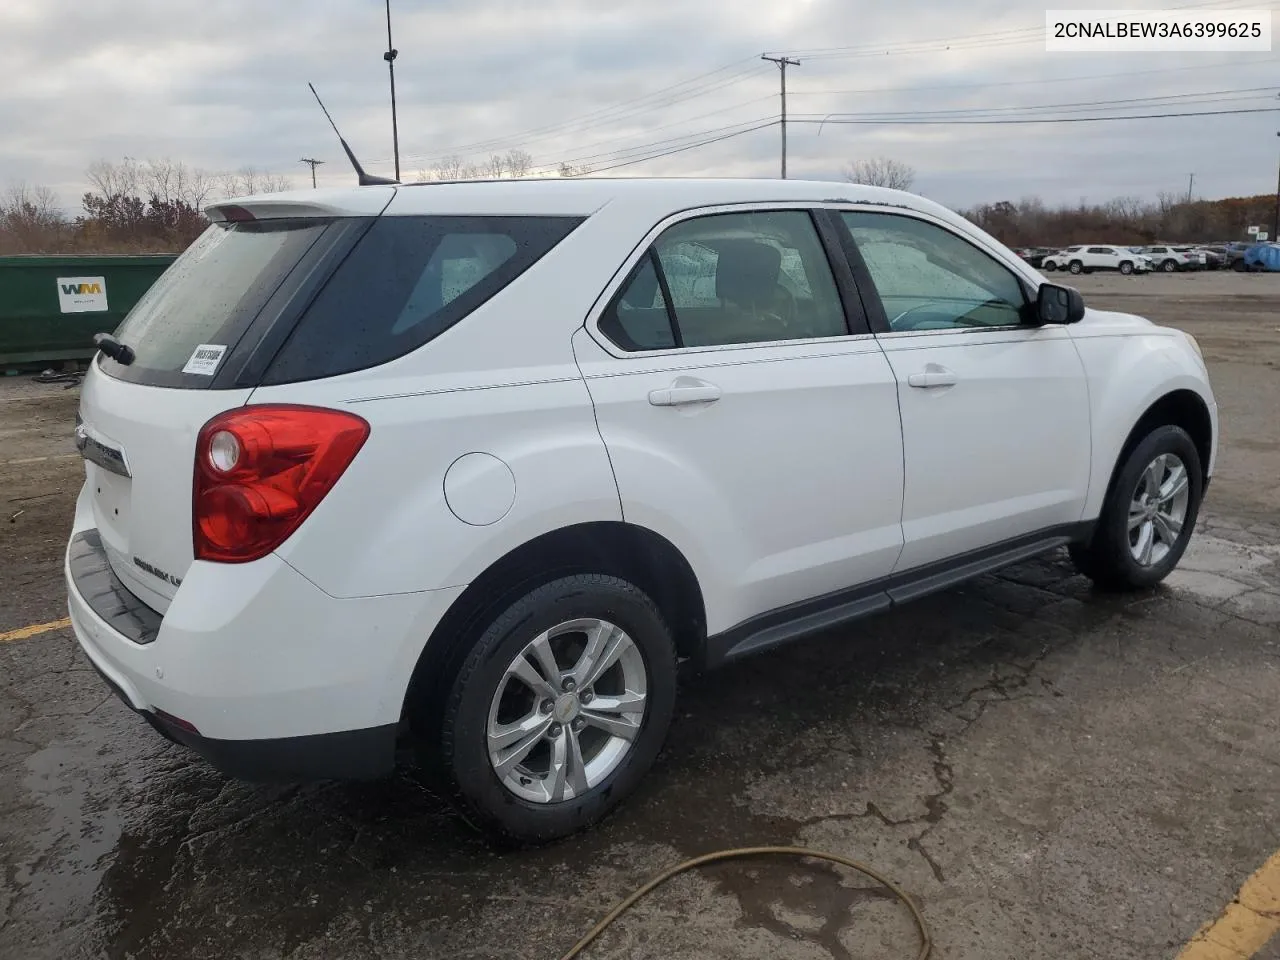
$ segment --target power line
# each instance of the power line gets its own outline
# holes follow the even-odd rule
[[[556,133],[569,132],[569,128],[585,124],[589,127],[671,105],[738,83],[757,72],[753,56],[734,61],[716,69],[661,88],[646,94],[601,107],[562,121],[531,128],[514,134],[457,145],[427,154],[416,155],[410,159],[429,160],[439,159],[455,153],[473,152],[499,148],[514,143],[534,142]],[[717,77],[727,71],[735,71],[726,77]],[[754,64],[747,69],[742,66],[748,63]]]
[[[983,89],[997,87],[1068,83],[1090,80],[1122,78],[1197,70],[1230,68],[1236,71],[1260,64],[1272,66],[1280,62],[1276,57],[1267,59],[1241,62],[1228,62],[1110,73],[1064,77],[1055,77],[966,84],[945,84],[890,88],[883,87],[834,90],[796,90],[791,92],[791,96],[808,96],[862,94],[880,95],[911,92],[929,92],[939,90]]]
[[[673,149],[599,168],[591,172],[599,173],[679,153],[726,140],[772,126],[779,122],[774,119],[749,128]]]
[[[680,144],[691,139],[696,139],[744,127],[766,122],[774,123],[779,118],[775,115],[755,118],[723,126],[689,133],[656,141],[650,141],[611,151],[606,151],[595,154],[580,155],[555,162],[554,167],[564,163],[577,165],[594,161],[607,161],[623,159],[632,154],[645,152],[657,147]]]
[[[644,137],[654,132],[709,117],[730,113],[742,107],[773,99],[775,94],[769,94],[739,102],[729,106],[656,126],[646,126],[643,132],[636,132],[610,137],[580,146],[576,149],[587,150],[622,141],[633,140],[639,137]],[[585,160],[589,160],[599,156],[606,156],[616,152],[623,152],[630,148],[623,147],[615,151],[604,151],[600,154],[585,155],[566,162],[576,163]],[[671,138],[676,140],[700,134],[693,133]],[[757,120],[749,120],[742,123],[751,123]]]
[[[815,119],[793,119],[795,123],[818,123],[868,125],[1006,125],[1094,122],[1191,117],[1216,116],[1280,112],[1280,108],[1248,108],[1243,109],[1135,115],[1115,115],[1084,117],[1061,117],[990,119],[971,118],[949,119],[838,119],[819,120]]]
[[[875,118],[880,117],[913,117],[973,115],[1041,110],[1072,112],[1073,108],[1096,109],[1123,109],[1143,105],[1156,106],[1160,101],[1199,100],[1206,102],[1221,102],[1215,99],[1204,98],[1241,99],[1260,99],[1262,93],[1270,94],[1276,90],[1276,85],[1264,87],[1246,88],[1106,100],[1095,100],[1048,104],[1032,104],[1021,106],[954,108],[956,109],[887,111],[874,113],[862,112],[833,112],[824,115],[829,118],[842,117]],[[818,114],[799,114],[810,119]],[[1249,94],[1243,97],[1227,97],[1236,94]]]

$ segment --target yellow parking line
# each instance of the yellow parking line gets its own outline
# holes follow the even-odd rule
[[[0,634],[0,643],[4,643],[26,639],[43,633],[64,628],[71,624],[69,617],[58,620],[41,624],[32,625]]]
[[[1203,926],[1179,954],[1177,960],[1245,960],[1255,956],[1280,929],[1280,852],[1276,852],[1245,881],[1234,900],[1228,905],[1217,919]]]

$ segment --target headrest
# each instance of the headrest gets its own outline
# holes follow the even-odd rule
[[[716,270],[716,294],[718,298],[738,303],[756,303],[775,294],[780,271],[781,254],[777,249],[765,243],[751,240],[729,239],[717,241],[713,246],[718,255]]]

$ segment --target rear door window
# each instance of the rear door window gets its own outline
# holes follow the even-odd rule
[[[268,369],[263,382],[273,384],[328,377],[388,362],[432,340],[494,296],[540,259],[583,220],[578,217],[530,216],[387,216],[378,219],[356,245],[305,312]]]
[[[621,348],[631,351],[677,347],[703,347],[843,336],[849,333],[842,302],[822,243],[808,211],[784,210],[713,214],[689,219],[672,226],[659,237],[599,320],[600,330]]]

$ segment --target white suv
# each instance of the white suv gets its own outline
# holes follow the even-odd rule
[[[931,201],[877,188],[801,181],[571,180],[312,190],[215,205],[212,226],[151,289],[102,348],[84,383],[76,436],[87,465],[65,563],[71,617],[83,651],[122,698],[159,730],[232,774],[252,778],[371,777],[386,774],[406,747],[474,822],[508,839],[551,840],[593,822],[631,791],[658,755],[673,711],[678,660],[708,668],[816,633],[1065,544],[1082,571],[1107,588],[1146,588],[1167,575],[1185,550],[1214,462],[1218,411],[1194,340],[1134,316],[1085,309],[1078,292],[1051,284],[987,234]]]
[[[1055,258],[1056,268],[1068,270],[1073,274],[1089,273],[1100,270],[1117,271],[1125,275],[1151,271],[1153,261],[1147,256],[1124,246],[1102,245],[1082,245],[1065,250]]]
[[[1206,264],[1206,255],[1201,251],[1193,247],[1151,246],[1145,249],[1144,253],[1150,258],[1155,268],[1165,272],[1171,272],[1195,270],[1203,268]]]

